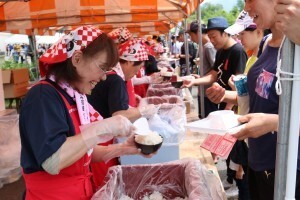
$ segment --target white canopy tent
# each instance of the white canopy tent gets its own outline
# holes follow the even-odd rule
[[[5,44],[29,44],[29,40],[27,35],[18,34],[14,34],[10,37],[9,37],[6,39],[4,41]],[[36,43],[39,44],[52,44],[59,40],[59,39],[61,36],[62,35],[58,33],[53,36],[36,36]]]
[[[4,43],[9,44],[29,44],[29,40],[27,35],[17,34],[13,34],[12,36],[4,40]]]

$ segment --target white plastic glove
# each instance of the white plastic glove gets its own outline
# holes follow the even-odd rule
[[[157,114],[158,110],[159,110],[159,106],[152,104],[145,105],[141,104],[140,104],[138,108],[139,112],[141,113],[142,117],[148,118],[148,119],[152,117],[153,115]]]
[[[147,76],[144,76],[139,78],[135,76],[132,78],[133,84],[134,85],[149,84],[151,81],[151,77]]]
[[[81,133],[84,141],[89,149],[90,148],[91,148],[99,143],[102,143],[107,141],[111,139],[115,136],[121,137],[125,137],[130,135],[134,133],[135,128],[132,124],[127,118],[120,115],[118,115],[100,121],[89,124],[81,129],[82,131]]]
[[[155,73],[154,73],[148,77],[150,77],[150,79],[149,83],[155,84],[160,83],[164,82],[163,81],[163,78],[160,74],[159,72]]]

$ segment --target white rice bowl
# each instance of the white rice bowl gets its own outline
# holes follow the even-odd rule
[[[146,135],[136,135],[135,137],[135,141],[140,144],[147,145],[156,145],[160,143],[162,143],[163,139],[162,138],[157,132],[153,131]]]

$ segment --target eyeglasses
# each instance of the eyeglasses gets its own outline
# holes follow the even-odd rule
[[[105,69],[102,68],[106,68],[104,64],[99,64],[98,66],[98,64],[94,62],[95,65],[99,68],[102,73],[106,73],[108,71]],[[102,66],[102,67],[101,68],[101,66]]]

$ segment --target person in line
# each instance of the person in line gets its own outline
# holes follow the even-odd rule
[[[249,155],[248,157],[249,163],[248,173],[250,193],[252,199],[263,200],[271,200],[274,196],[275,164],[276,154],[277,132],[274,132],[277,128],[275,121],[278,121],[278,114],[279,98],[276,93],[275,86],[277,79],[275,75],[276,73],[278,51],[283,38],[282,31],[276,25],[274,8],[277,3],[276,0],[250,1],[246,0],[245,9],[254,20],[258,28],[265,29],[271,28],[272,33],[272,37],[268,42],[265,49],[249,71],[247,77],[247,81],[249,96],[249,114],[239,118],[240,122],[246,123],[245,128],[235,135],[241,139],[246,138],[240,134],[247,132],[255,138],[249,138]],[[223,92],[222,88],[214,86],[207,90],[208,95],[212,101],[223,101],[236,103],[237,93],[230,91]],[[298,164],[297,170],[296,199],[300,198],[299,172],[300,168]],[[298,162],[299,164],[299,154],[298,156]]]
[[[48,200],[62,199],[66,200],[83,199],[90,199],[94,192],[93,184],[91,180],[90,163],[109,160],[120,155],[139,154],[140,150],[135,147],[132,136],[123,143],[103,147],[96,144],[105,142],[115,136],[128,136],[133,133],[134,127],[126,117],[116,116],[103,120],[100,114],[93,109],[88,103],[85,94],[90,93],[97,83],[107,78],[105,72],[118,62],[118,54],[112,40],[100,30],[89,26],[85,26],[77,28],[64,36],[41,56],[39,63],[41,76],[45,78],[30,89],[22,103],[19,122],[21,141],[21,164],[26,187],[25,200],[43,199]]]
[[[244,72],[245,76],[254,63],[255,63],[258,58],[258,55],[260,44],[263,38],[263,32],[261,29],[257,29],[256,25],[246,11],[242,11],[239,15],[235,23],[224,31],[231,35],[239,35],[241,43],[247,52],[251,52],[248,59]],[[248,177],[248,171],[247,173],[248,163],[248,148],[246,142],[243,140],[236,142],[232,149],[229,156],[230,160],[229,168],[228,170],[236,182],[239,190],[239,199],[250,199],[249,189],[247,181]],[[241,98],[241,100],[237,101],[242,103],[241,105],[239,102],[238,113],[236,114],[243,115],[248,114],[249,109],[249,105],[243,106],[248,103],[245,99]],[[232,90],[236,90],[232,79],[234,75],[229,80]],[[244,100],[246,103],[240,102]],[[228,192],[228,190],[225,191]]]
[[[195,85],[210,85],[215,82],[218,82],[220,85],[228,90],[232,89],[231,88],[228,83],[230,76],[236,74],[240,74],[244,71],[247,59],[247,56],[242,46],[231,38],[230,35],[223,31],[228,27],[228,23],[226,19],[222,17],[216,17],[208,20],[208,25],[206,31],[211,42],[217,50],[215,61],[214,63],[213,70],[210,70],[205,76],[191,80],[185,80],[183,87],[191,87]],[[220,110],[227,109],[231,109],[232,106],[225,103],[221,103],[218,108]]]
[[[181,52],[174,57],[179,58],[179,64],[181,68],[181,75],[183,76],[187,74],[188,70],[186,67],[187,66],[186,62],[185,47],[184,40],[184,36],[185,32],[182,30],[180,30],[178,34],[178,41],[182,43],[180,51]],[[193,42],[188,40],[188,46],[189,60],[189,64],[191,71],[190,69],[191,74],[193,71],[194,60],[193,62],[194,58],[195,60],[197,50],[194,45]]]
[[[258,28],[257,27],[255,23],[253,23],[253,19],[250,17],[246,11],[242,11],[239,15],[234,25],[233,25],[228,28],[224,31],[231,35],[239,35],[239,40],[240,38],[241,43],[247,52],[249,52],[245,70],[244,69],[244,74],[246,75],[251,67],[256,61],[258,58],[259,47],[264,35],[263,30]]]
[[[175,35],[172,35],[171,38],[171,42],[172,40],[171,45],[171,55],[175,55],[174,56],[181,53],[180,52],[181,45],[179,41],[177,41],[177,39]]]
[[[204,75],[208,74],[213,68],[214,62],[215,62],[216,50],[210,40],[206,32],[206,26],[205,24],[201,24],[202,35],[201,35],[203,50],[203,67]],[[217,104],[215,104],[209,100],[205,95],[204,100],[205,115],[201,116],[200,95],[200,85],[198,88],[198,108],[199,118],[202,118],[207,117],[210,112],[218,110],[217,109]],[[198,28],[199,26],[197,21],[193,21],[193,22],[189,24],[189,28],[187,32],[190,36],[192,41],[198,44],[199,42],[199,37]],[[198,66],[200,66],[200,59],[196,58],[198,62]],[[207,85],[204,89],[206,90],[208,87]]]

